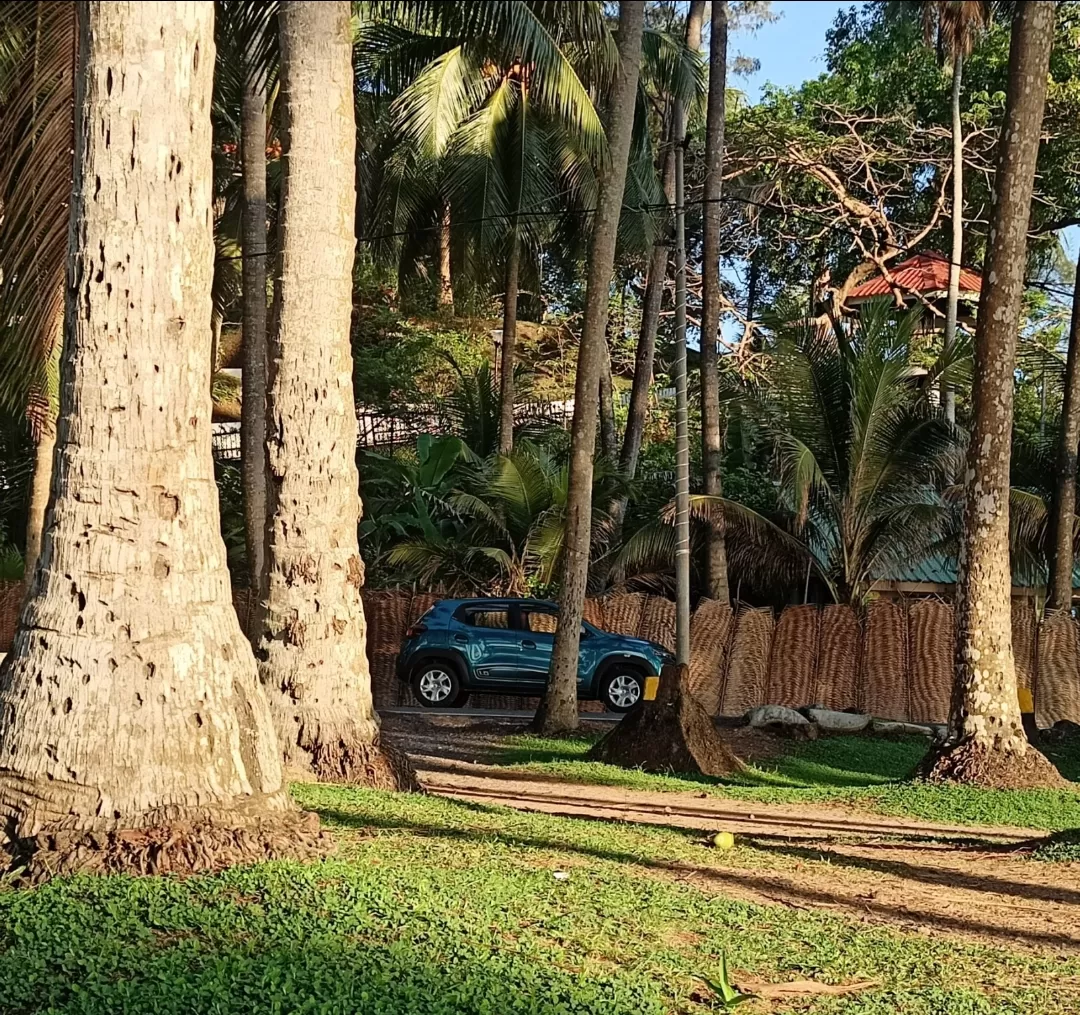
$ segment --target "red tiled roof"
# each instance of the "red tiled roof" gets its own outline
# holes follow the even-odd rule
[[[883,276],[878,276],[856,287],[849,297],[849,301],[893,294],[894,287],[903,292],[917,292],[925,294],[948,291],[949,260],[939,253],[929,252],[917,255],[891,268],[892,284]],[[960,277],[960,293],[981,293],[981,275],[961,266]]]

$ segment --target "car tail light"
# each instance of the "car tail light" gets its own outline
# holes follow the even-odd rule
[[[426,626],[422,623],[417,622],[409,627],[406,632],[406,637],[409,638],[415,637],[427,631]]]

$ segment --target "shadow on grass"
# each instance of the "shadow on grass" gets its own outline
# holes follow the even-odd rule
[[[320,807],[320,816],[329,823],[362,831],[391,830],[476,844],[494,840],[511,847],[566,852],[604,861],[634,865],[697,888],[706,887],[719,894],[764,903],[778,903],[799,909],[820,907],[834,912],[838,909],[863,918],[868,914],[884,922],[919,926],[987,939],[1003,944],[1021,943],[1028,946],[1080,947],[1080,942],[1073,935],[997,924],[977,919],[979,893],[1038,898],[1071,906],[1080,901],[1080,893],[1047,889],[990,878],[953,878],[950,873],[914,864],[867,861],[861,863],[850,858],[823,854],[832,861],[938,886],[949,883],[972,892],[972,916],[960,917],[920,909],[914,905],[867,904],[861,888],[845,889],[841,875],[834,890],[826,890],[797,882],[798,875],[783,871],[716,867],[653,857],[645,854],[578,843],[557,836],[524,834],[505,828],[488,830],[462,827],[436,820],[412,821]],[[793,846],[782,835],[754,834],[754,845],[760,849],[799,858],[821,859],[824,851]],[[499,811],[481,803],[454,800],[452,806],[478,814],[499,815]],[[986,841],[973,839],[950,844],[985,851]],[[685,836],[692,842],[696,838],[683,827],[658,826]]]
[[[930,748],[930,740],[921,736],[882,737],[869,734],[858,736],[827,736],[815,741],[791,743],[788,751],[780,756],[750,764],[740,777],[714,778],[692,773],[672,773],[662,777],[693,785],[818,790],[845,790],[874,789],[901,783],[910,778]],[[590,770],[596,773],[596,781],[616,785],[630,785],[641,774],[633,769],[620,779],[619,770],[588,761],[584,756],[591,742],[578,738],[565,740],[518,737],[501,749],[495,764],[499,766],[549,766],[549,776],[589,781],[586,777]],[[1044,751],[1066,779],[1080,782],[1080,745],[1045,746]]]

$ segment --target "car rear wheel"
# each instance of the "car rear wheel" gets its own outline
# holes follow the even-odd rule
[[[617,712],[625,712],[632,708],[641,700],[644,690],[644,680],[638,671],[621,669],[614,671],[604,678],[601,688],[601,699],[609,710]]]
[[[428,708],[454,708],[461,707],[467,699],[467,693],[463,693],[460,680],[453,666],[444,662],[436,661],[419,666],[414,674],[411,684],[413,694],[421,705]]]

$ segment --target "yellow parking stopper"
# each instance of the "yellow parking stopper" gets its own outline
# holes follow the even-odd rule
[[[656,700],[658,692],[660,679],[658,676],[648,676],[645,681],[643,700],[650,701]]]

